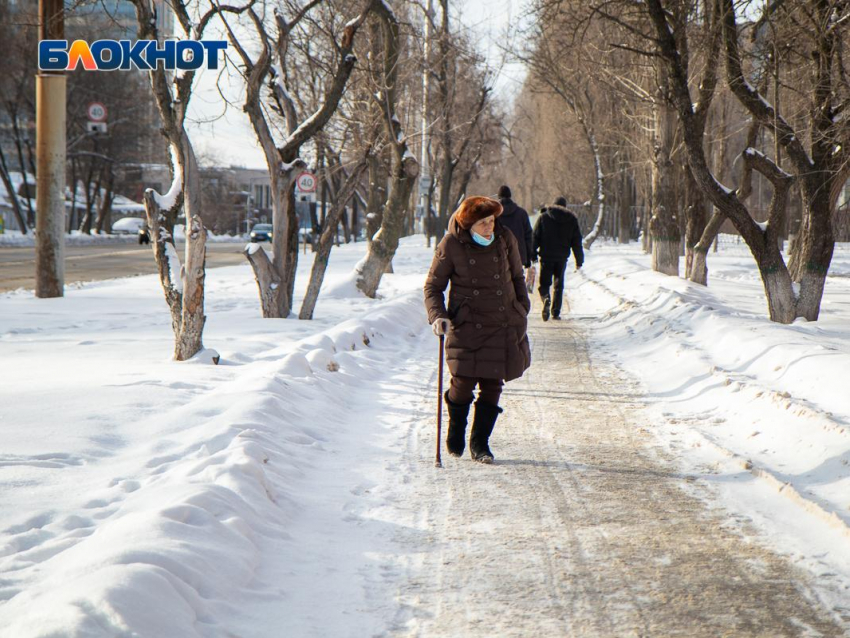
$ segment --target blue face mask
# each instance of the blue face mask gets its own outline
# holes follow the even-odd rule
[[[478,244],[485,247],[490,245],[494,241],[495,235],[494,233],[489,239],[475,232],[471,232],[472,239]]]

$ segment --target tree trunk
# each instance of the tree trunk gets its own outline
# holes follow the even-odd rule
[[[803,178],[804,207],[803,222],[796,251],[799,255],[796,265],[796,278],[800,285],[800,297],[798,301],[798,315],[810,321],[817,321],[826,278],[833,254],[835,243],[831,220],[830,184],[827,178],[810,177],[817,190],[813,190]]]
[[[306,320],[312,319],[316,304],[322,285],[334,239],[335,232],[340,219],[345,217],[345,206],[353,194],[360,177],[368,165],[365,160],[354,169],[344,185],[336,194],[336,200],[326,219],[326,223],[320,238],[316,242],[316,247],[310,280],[299,315],[299,319]]]
[[[0,146],[0,175],[7,193],[7,197],[9,201],[18,224],[20,230],[23,235],[27,235],[27,225],[20,206],[20,201],[15,190],[8,171],[5,155]]]
[[[673,276],[679,276],[679,256],[680,232],[676,213],[677,205],[675,195],[675,166],[672,158],[673,148],[673,140],[676,124],[676,114],[668,101],[668,83],[666,65],[662,63],[659,72],[659,89],[656,95],[654,106],[655,126],[655,143],[652,171],[653,208],[649,226],[652,242],[652,270]]]
[[[789,205],[789,213],[787,217],[787,224],[788,250],[787,250],[789,269],[794,280],[799,281],[801,275],[800,260],[800,251],[799,249],[803,215],[802,208],[802,201],[798,183],[792,189]]]
[[[114,198],[114,181],[115,177],[114,172],[110,166],[107,170],[105,192],[98,213],[96,223],[96,230],[99,235],[105,231],[111,231],[111,223],[112,205]]]
[[[12,112],[11,117],[13,128],[13,135],[19,164],[23,179],[27,209],[27,222],[30,228],[35,228],[36,222],[35,212],[32,206],[32,202],[33,196],[27,176],[27,171],[23,151],[22,135],[19,124],[17,109]],[[37,172],[33,170],[34,176]],[[29,164],[32,165],[32,159]]]
[[[726,218],[717,208],[705,228],[701,237],[693,249],[693,261],[686,275],[688,279],[694,283],[703,285],[707,285],[708,270],[707,263],[707,253],[712,244],[716,245],[716,240],[717,234]]]
[[[393,171],[393,176],[381,226],[369,246],[366,257],[358,273],[357,286],[366,296],[374,298],[382,276],[390,266],[398,246],[405,214],[411,191],[418,175],[418,165],[411,155],[403,160],[397,160],[398,168]]]
[[[631,212],[635,204],[635,194],[633,181],[629,173],[625,170],[621,170],[621,190],[622,196],[619,203],[617,235],[619,244],[629,244],[631,237],[631,227],[632,217]]]
[[[151,239],[151,246],[158,269],[158,273],[172,320],[172,327],[176,343],[179,337],[181,324],[182,286],[181,267],[176,249],[170,232],[163,223],[165,219],[164,211],[159,208],[154,197],[153,190],[149,189],[144,194],[146,217]]]
[[[243,251],[253,269],[258,286],[261,305],[262,316],[266,318],[278,316],[281,281],[266,253],[258,244],[251,244]]]
[[[144,195],[147,223],[150,230],[151,244],[165,298],[171,314],[175,343],[174,358],[179,361],[187,360],[203,349],[202,335],[205,322],[204,309],[205,254],[206,232],[198,215],[192,217],[186,233],[186,265],[182,266],[171,234],[165,226],[167,211],[161,210],[157,204],[153,190],[149,188]]]
[[[589,234],[584,238],[583,245],[585,249],[589,249],[597,238],[605,218],[605,202],[604,177],[598,144],[593,130],[587,124],[586,120],[582,117],[580,120],[589,146],[593,157],[595,172],[594,197],[597,204],[597,217],[593,228]]]
[[[187,360],[203,349],[202,337],[206,318],[204,312],[205,270],[205,252],[206,230],[199,215],[187,215],[186,252],[186,262],[182,272],[184,281],[181,309],[181,331],[175,347],[175,359],[179,361]]]
[[[437,243],[441,239],[447,230],[448,220],[453,211],[449,211],[451,200],[451,189],[453,180],[455,165],[451,158],[444,158],[440,180],[440,189],[438,217],[439,221],[436,236]]]
[[[699,188],[689,168],[685,165],[684,174],[687,181],[685,190],[687,199],[685,241],[685,277],[693,281],[691,277],[695,261],[695,249],[703,235],[707,224],[706,205],[705,196]]]
[[[367,243],[371,243],[372,239],[382,225],[383,217],[383,206],[387,199],[387,193],[386,188],[387,178],[384,161],[380,156],[376,155],[370,158],[369,169],[369,188],[366,218],[366,237]]]
[[[86,176],[85,189],[85,194],[86,198],[85,205],[85,213],[80,225],[79,230],[82,234],[90,235],[94,217],[94,211],[95,201],[99,189],[100,179],[98,178],[97,182],[94,186],[94,192],[92,189],[94,174],[94,164],[95,160],[93,156],[89,161],[89,168]],[[94,150],[97,151],[96,145]]]

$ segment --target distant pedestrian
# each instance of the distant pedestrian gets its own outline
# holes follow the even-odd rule
[[[452,379],[445,397],[450,419],[446,441],[449,454],[459,457],[464,453],[467,420],[476,384],[479,388],[469,444],[472,459],[484,463],[492,463],[494,458],[489,448],[489,439],[501,409],[498,405],[504,381],[519,378],[530,365],[530,347],[526,332],[530,303],[524,279],[519,249],[514,235],[496,220],[503,212],[501,204],[490,197],[469,197],[464,200],[449,221],[448,232],[437,246],[424,289],[428,319],[436,335],[446,335],[446,356]],[[444,294],[451,282],[447,305]]]
[[[542,208],[533,231],[533,255],[540,258],[539,293],[543,302],[542,317],[543,321],[548,321],[551,309],[552,319],[559,320],[562,307],[565,269],[571,250],[576,262],[576,271],[582,267],[584,259],[581,230],[577,217],[566,208],[566,200],[562,197],[558,197],[553,205]],[[550,289],[554,283],[554,291],[550,296]]]
[[[503,213],[499,218],[500,224],[512,231],[517,241],[522,265],[525,269],[531,267],[533,246],[532,229],[527,211],[513,202],[511,189],[506,185],[502,185],[498,190],[498,197],[503,209]]]

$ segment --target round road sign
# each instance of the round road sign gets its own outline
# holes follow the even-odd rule
[[[297,177],[296,184],[300,192],[315,192],[317,181],[314,175],[305,171]]]
[[[104,104],[97,102],[92,102],[87,107],[87,115],[89,120],[95,122],[104,122],[107,118],[107,109]]]

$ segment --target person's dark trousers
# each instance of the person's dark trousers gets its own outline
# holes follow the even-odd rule
[[[493,405],[498,406],[500,396],[502,391],[503,383],[502,379],[491,379],[471,377],[456,376],[452,376],[449,389],[446,396],[448,400],[456,404],[470,404],[473,400],[473,392],[477,384],[479,388],[478,399],[484,401]]]
[[[550,296],[550,288],[554,287],[551,299],[551,312],[554,317],[560,316],[563,298],[564,281],[564,277],[567,261],[545,261],[541,260],[540,275],[540,282],[538,290],[542,300]]]

